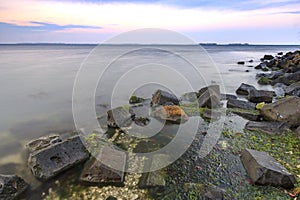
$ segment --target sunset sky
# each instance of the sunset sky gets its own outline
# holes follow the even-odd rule
[[[1,0],[0,9],[0,43],[44,42],[67,43],[99,43],[123,32],[143,28],[158,28],[172,30],[186,35],[195,41],[200,42],[234,43],[275,44],[300,44],[300,0],[233,0],[229,1],[223,0],[135,0],[117,0],[115,1],[107,0],[20,0],[16,1],[8,0]]]

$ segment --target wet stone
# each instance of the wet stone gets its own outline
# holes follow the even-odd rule
[[[153,94],[151,104],[152,106],[161,105],[168,105],[172,104],[175,105],[179,105],[179,100],[175,95],[165,91],[161,90],[158,90]]]
[[[217,108],[219,108],[221,104],[220,102],[221,96],[219,85],[211,85],[207,87],[205,87],[199,90],[199,96],[198,101],[199,107]]]
[[[52,135],[48,136],[45,136],[32,141],[27,144],[26,146],[30,152],[33,152],[47,147],[54,144],[62,141],[62,140],[59,135]]]
[[[239,100],[233,99],[229,99],[227,103],[227,108],[236,108],[248,110],[255,110],[256,103],[255,105],[255,103]]]
[[[126,153],[117,148],[112,146],[104,145],[101,149],[99,153],[96,158],[92,157],[85,165],[83,170],[80,176],[80,180],[85,183],[91,185],[113,185],[122,186],[124,181],[125,174],[126,158]]]
[[[277,187],[281,187],[289,189],[294,187],[296,180],[294,176],[288,172],[286,168],[285,168],[272,157],[267,154],[268,153],[249,149],[244,149],[241,154],[241,160],[248,174],[254,183],[258,185],[269,185]]]
[[[59,174],[60,173],[70,168],[75,166],[89,158],[89,154],[81,140],[80,136],[74,136],[65,140],[51,145],[47,147],[30,153],[28,161],[28,164],[34,176],[40,179],[48,179]]]
[[[0,198],[1,200],[18,199],[29,187],[29,185],[21,178],[15,175],[6,175],[0,174]]]
[[[248,84],[242,83],[236,91],[237,94],[242,95],[248,95],[251,90],[255,90],[257,89],[253,86]]]
[[[271,103],[273,99],[273,96],[276,94],[272,91],[260,90],[251,90],[249,93],[249,94],[248,98],[250,102],[257,103],[263,102],[267,103]]]
[[[134,117],[134,115],[130,107],[128,106],[121,106],[107,111],[107,123],[108,127],[115,128],[119,128],[126,127],[130,126],[133,121],[132,120]]]

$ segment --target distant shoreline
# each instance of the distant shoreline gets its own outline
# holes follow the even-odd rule
[[[208,43],[188,44],[134,44],[130,43],[114,44],[108,44],[98,43],[100,44],[94,43],[0,43],[0,46],[95,46],[99,45],[112,46],[153,46],[157,45],[166,46],[191,46],[195,45],[206,46],[231,46],[229,47],[240,46],[244,47],[251,46],[296,46],[296,47],[300,46],[300,44],[258,44],[238,43],[221,44],[215,43]]]

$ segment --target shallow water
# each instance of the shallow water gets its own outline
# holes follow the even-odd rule
[[[54,132],[62,132],[75,129],[72,113],[72,91],[76,75],[82,63],[95,46],[91,45],[0,45],[0,86],[1,96],[0,103],[1,107],[0,118],[0,173],[13,173],[24,174],[23,177],[30,182],[35,182],[26,166],[26,153],[23,146],[31,139]],[[296,46],[204,46],[208,53],[220,72],[225,88],[223,92],[234,93],[236,89],[242,82],[251,84],[264,89],[271,89],[271,86],[258,86],[255,80],[256,70],[252,67],[246,66],[255,66],[259,63],[259,59],[265,54],[273,54],[300,49]],[[152,64],[157,60],[163,60],[164,64],[172,66],[183,73],[192,76],[193,72],[188,68],[180,68],[184,65],[172,55],[159,51],[145,49],[138,46],[137,48],[142,50],[128,55],[123,58],[121,67],[112,67],[108,75],[115,74],[122,75],[124,70],[142,63],[141,58]],[[98,89],[95,94],[96,107],[97,115],[103,114],[110,106],[110,100],[109,95],[111,90],[109,85]],[[168,47],[181,54],[188,55],[190,59],[200,59],[199,52],[194,46],[174,46]],[[133,48],[126,46],[103,46],[102,50],[103,56],[97,61],[106,63],[105,58],[112,53],[122,52]],[[159,85],[145,85],[136,89],[135,93],[144,97],[149,97]],[[130,94],[123,94],[116,97],[117,103],[127,102]],[[203,82],[191,79],[192,87],[198,89],[204,86]],[[175,82],[170,78],[173,86],[186,92],[190,91],[182,85]],[[212,82],[216,79],[217,74],[204,73],[206,79]],[[237,66],[236,61],[247,61],[253,59],[255,62]],[[146,76],[135,76],[135,80],[143,80]],[[149,69],[152,77],[156,75],[157,71]],[[163,50],[164,46],[159,46],[155,48]],[[92,97],[86,96],[85,98],[93,101]],[[124,79],[129,85],[130,79]],[[93,77],[92,73],[86,80]],[[96,70],[97,66],[90,71]]]

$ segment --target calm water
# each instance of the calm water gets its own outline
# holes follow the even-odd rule
[[[72,114],[72,91],[76,75],[82,63],[95,46],[87,45],[0,45],[0,89],[1,93],[0,104],[0,173],[24,173],[23,167],[27,158],[24,152],[24,145],[29,140],[53,132],[75,129]],[[257,85],[255,79],[255,69],[247,66],[255,66],[259,63],[259,59],[265,54],[274,54],[281,52],[293,51],[300,48],[296,46],[206,46],[205,48],[220,72],[227,93],[233,93],[241,82]],[[146,49],[127,55],[121,59],[123,66],[111,68],[107,75],[114,74],[121,75],[131,67],[142,64],[141,58],[152,64],[156,60],[163,60],[164,64],[174,66],[180,72],[193,75],[193,71],[180,65],[180,61],[165,52]],[[111,79],[107,78],[105,83],[96,92],[96,102],[97,114],[105,113],[111,100],[107,97],[111,90],[110,86],[105,84]],[[106,46],[102,48],[103,55],[98,61],[103,63],[109,54],[121,52],[133,48],[126,46]],[[190,59],[202,58],[194,47],[188,46],[173,46],[174,51],[188,55]],[[155,87],[145,85],[141,89],[137,88],[136,92],[141,96],[150,97]],[[142,80],[149,76],[154,76],[158,73],[155,67],[146,74],[135,76],[134,80]],[[119,99],[118,103],[127,102],[129,94],[121,94],[115,98]],[[246,61],[251,59],[255,62],[237,66],[236,62],[241,60]],[[204,73],[205,79],[214,81],[215,74]],[[203,85],[191,81],[193,89],[200,89]],[[85,77],[86,81],[93,77],[93,68],[90,75]],[[178,88],[183,87],[180,83],[173,82]],[[132,80],[123,77],[127,84]],[[182,88],[186,93],[190,90]],[[93,99],[87,95],[86,99]],[[271,89],[266,86],[262,88]]]

